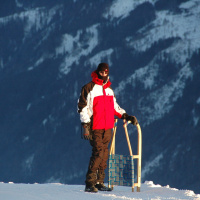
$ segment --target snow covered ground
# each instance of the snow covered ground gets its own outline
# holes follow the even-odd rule
[[[155,185],[152,181],[146,181],[141,188],[141,192],[131,192],[131,187],[115,186],[113,192],[108,192],[88,193],[84,192],[84,185],[66,185],[58,183],[50,184],[24,184],[4,183],[0,183],[0,199],[3,200],[95,200],[101,200],[105,199],[114,200],[157,200],[163,199],[184,200],[188,199],[195,200],[200,199],[200,194],[196,194],[192,191],[188,190],[180,190],[167,186],[163,187],[159,185]]]

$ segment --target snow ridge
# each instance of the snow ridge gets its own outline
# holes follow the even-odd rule
[[[79,199],[86,200],[119,200],[145,200],[154,199],[158,200],[162,199],[163,200],[167,199],[186,200],[196,200],[200,199],[200,195],[196,195],[193,191],[187,190],[179,190],[174,188],[170,188],[170,186],[163,187],[159,185],[155,185],[152,181],[146,181],[141,187],[141,192],[132,192],[131,187],[115,186],[113,192],[108,192],[88,193],[84,192],[84,185],[66,185],[58,183],[50,184],[24,184],[4,183],[0,183],[1,191],[1,199],[8,200],[14,200],[12,199],[19,200],[53,200],[57,199],[62,200],[81,200]]]
[[[56,6],[48,10],[43,7],[25,11],[20,13],[16,13],[12,15],[0,18],[0,26],[5,25],[11,21],[16,21],[16,22],[20,20],[25,22],[24,31],[25,38],[24,39],[30,35],[31,33],[32,35],[32,30],[33,28],[37,31],[41,30],[43,27],[49,25],[53,18],[57,12],[61,7],[62,6]]]
[[[129,0],[117,0],[113,2],[109,8],[103,15],[103,17],[111,21],[117,18],[119,21],[129,16],[130,12],[134,10],[137,6],[146,2],[149,2],[153,4],[158,0],[139,0],[135,1]]]
[[[64,54],[66,55],[63,62],[60,67],[60,70],[61,74],[65,74],[65,75],[69,73],[71,68],[70,68],[75,62],[75,64],[79,64],[79,60],[82,56],[86,56],[91,53],[94,48],[98,45],[98,32],[97,27],[98,29],[99,23],[87,28],[85,31],[81,30],[77,31],[76,37],[68,34],[63,35],[63,38],[61,43],[59,47],[56,48],[56,56],[62,55]],[[81,38],[84,37],[84,39]]]
[[[156,19],[150,24],[139,30],[138,33],[142,38],[137,40],[133,37],[126,37],[127,42],[127,46],[132,47],[136,50],[135,51],[143,52],[149,49],[152,45],[160,40],[163,40],[171,38],[177,38],[173,45],[163,51],[162,54],[163,59],[167,59],[165,55],[168,55],[170,59],[178,64],[184,64],[187,59],[191,58],[192,53],[197,51],[200,47],[200,19],[199,21],[200,2],[195,0],[188,5],[188,2],[184,4],[184,3],[179,6],[184,9],[181,14],[174,14],[168,11],[162,11],[156,12]],[[190,10],[185,9],[191,5]],[[199,25],[196,25],[198,21]],[[148,27],[153,27],[151,29]],[[192,6],[193,4],[196,6]]]

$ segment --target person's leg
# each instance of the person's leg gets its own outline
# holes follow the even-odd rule
[[[93,136],[93,140],[90,141],[90,145],[91,144],[93,148],[92,149],[92,155],[90,159],[87,175],[86,173],[86,179],[85,184],[86,182],[86,187],[90,187],[95,185],[97,181],[97,171],[99,168],[99,166],[102,161],[103,156],[104,152],[103,136],[104,130],[94,130]]]
[[[112,135],[112,129],[109,129],[105,131],[103,135],[103,156],[100,164],[98,170],[98,174],[97,181],[100,182],[104,182],[105,174],[105,170],[107,167],[107,162],[109,155],[109,151],[108,146],[110,142]]]

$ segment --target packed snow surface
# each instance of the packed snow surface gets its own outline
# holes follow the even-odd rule
[[[159,185],[155,185],[152,181],[146,181],[141,187],[141,192],[132,192],[130,187],[119,186],[115,186],[113,191],[109,192],[88,193],[84,192],[84,185],[66,185],[58,183],[50,184],[24,184],[4,183],[0,183],[0,199],[5,200],[81,200],[95,200],[93,199],[100,200],[106,199],[113,200],[156,200],[163,199],[184,200],[188,199],[195,200],[200,199],[200,194],[196,194],[192,191],[188,190],[180,190],[172,188],[168,186],[163,187]]]

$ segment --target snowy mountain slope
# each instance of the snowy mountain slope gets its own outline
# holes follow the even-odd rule
[[[115,88],[117,93],[122,93],[127,84],[131,84],[134,88],[137,82],[141,82],[145,90],[150,90],[149,95],[147,95],[147,99],[143,97],[138,100],[138,108],[143,114],[142,118],[144,121],[143,125],[151,123],[151,122],[160,118],[166,113],[168,113],[178,98],[182,97],[185,86],[188,79],[191,80],[194,73],[188,61],[195,52],[198,52],[200,45],[200,21],[198,25],[196,23],[200,17],[198,8],[200,7],[200,3],[197,1],[183,3],[178,7],[185,10],[183,13],[174,14],[167,11],[160,11],[156,12],[156,19],[151,23],[136,32],[142,38],[128,37],[127,40],[127,46],[137,52],[144,52],[149,49],[157,42],[171,38],[176,38],[170,47],[163,49],[159,52],[156,55],[144,68],[140,68],[126,80],[119,83],[119,87]],[[173,74],[172,80],[167,81],[161,88],[159,84],[159,78],[161,75],[159,71],[162,73],[161,67],[158,63],[169,58],[170,63],[181,64],[182,68],[177,70],[177,74]],[[153,105],[146,107],[143,102],[153,102]]]
[[[169,186],[162,187],[159,185],[152,184],[154,183],[150,181],[142,184],[142,192],[131,192],[131,188],[129,187],[115,186],[113,192],[108,192],[88,193],[84,192],[84,185],[64,185],[59,183],[51,184],[12,184],[0,183],[1,189],[1,198],[5,200],[13,200],[11,199],[20,200],[41,200],[39,199],[46,200],[52,200],[57,199],[61,200],[72,199],[76,200],[81,199],[85,200],[102,199],[113,199],[118,200],[122,199],[135,200],[140,199],[144,200],[153,199],[169,199],[184,200],[188,199],[195,200],[200,199],[200,195],[196,195],[193,191],[187,190],[179,190],[174,188],[170,188]]]
[[[1,168],[0,181],[34,183],[58,182],[72,184],[84,184],[84,180],[91,149],[87,142],[80,139],[81,131],[79,117],[76,112],[76,105],[81,87],[90,80],[90,73],[95,70],[98,63],[104,61],[110,64],[110,78],[117,97],[118,103],[129,113],[137,116],[143,131],[143,171],[142,181],[152,180],[157,184],[168,185],[182,189],[191,189],[199,193],[200,167],[199,153],[200,125],[199,121],[200,111],[200,96],[199,91],[200,81],[199,22],[200,4],[198,0],[182,1],[145,0],[135,1],[125,0],[99,1],[85,0],[73,1],[36,1],[14,0],[9,4],[5,2],[0,8],[0,126],[0,154]],[[117,136],[118,141],[116,149],[121,151],[119,153],[127,154],[127,146],[124,140],[123,129],[119,121]],[[129,131],[132,141],[135,147],[135,129],[130,126]]]
[[[113,21],[115,19],[119,20],[119,21],[124,19],[129,16],[132,11],[140,5],[144,3],[149,2],[154,5],[157,1],[158,0],[143,0],[137,1],[125,0],[127,1],[119,0],[115,0],[117,1],[113,1],[113,2],[107,10],[103,15],[103,17],[111,21]]]

